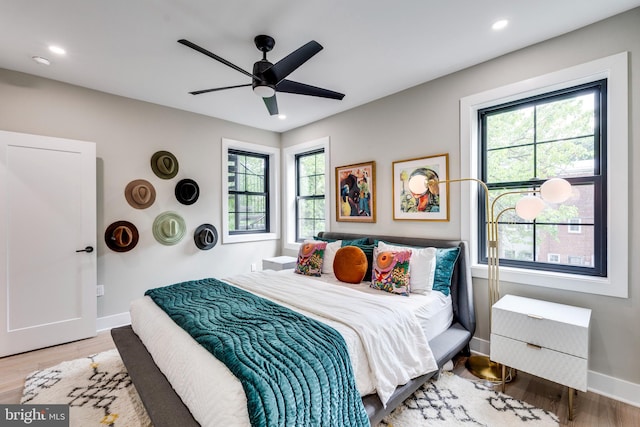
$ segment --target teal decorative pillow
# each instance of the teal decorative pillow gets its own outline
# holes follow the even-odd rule
[[[368,244],[368,239],[369,238],[365,237],[364,238],[360,238],[351,240],[343,240],[342,246],[353,246],[364,245]]]
[[[459,255],[460,250],[459,246],[454,248],[437,248],[436,253],[436,267],[433,286],[433,290],[441,291],[445,295],[449,296],[452,276],[455,264]]]
[[[408,297],[411,289],[410,280],[410,264],[411,250],[399,251],[383,251],[375,248],[373,252],[373,269],[371,287],[377,289],[406,296]]]
[[[326,242],[313,242],[309,241],[301,244],[298,254],[296,267],[294,271],[296,273],[311,276],[321,276],[322,267],[324,256],[324,254],[327,244]]]

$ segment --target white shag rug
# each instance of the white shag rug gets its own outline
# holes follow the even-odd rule
[[[53,367],[31,373],[26,379],[21,404],[70,404],[70,427],[106,426],[113,427],[150,427],[151,423],[129,376],[116,349],[91,356],[62,363]],[[449,372],[443,372],[437,381],[432,380],[426,383],[379,424],[378,427],[476,426],[499,427],[527,426],[536,427],[559,426],[559,421],[556,415],[495,391],[483,382],[474,382],[459,377]]]
[[[464,379],[449,372],[443,372],[437,381],[432,380],[426,383],[379,424],[378,427],[407,427],[438,426],[442,427],[475,426],[500,427],[527,426],[536,427],[559,426],[559,420],[555,414],[538,408],[499,392],[494,391],[492,387],[480,381],[471,381]]]
[[[69,404],[70,427],[108,426],[113,427],[149,427],[151,423],[132,382],[123,364],[118,352],[114,349],[91,356],[62,363],[50,368],[33,372],[26,379],[21,404]]]

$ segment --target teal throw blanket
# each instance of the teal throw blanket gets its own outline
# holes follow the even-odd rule
[[[242,383],[247,399],[250,422],[253,427],[282,426],[369,426],[369,421],[356,385],[346,345],[341,335],[331,327],[263,298],[215,279],[202,279],[149,290],[145,293],[199,343],[225,364]]]

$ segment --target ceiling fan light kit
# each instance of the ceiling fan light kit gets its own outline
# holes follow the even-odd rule
[[[267,35],[259,35],[254,38],[255,45],[263,54],[263,58],[255,63],[253,67],[253,73],[248,72],[234,64],[203,48],[185,39],[178,40],[178,42],[199,52],[251,78],[252,82],[248,84],[220,87],[189,92],[194,95],[247,86],[251,86],[255,94],[262,98],[270,115],[278,115],[278,107],[276,97],[276,92],[280,92],[342,100],[345,95],[341,93],[289,80],[286,77],[324,48],[320,44],[313,40],[302,46],[274,64],[270,63],[266,57],[267,52],[271,51],[275,45],[275,40]]]

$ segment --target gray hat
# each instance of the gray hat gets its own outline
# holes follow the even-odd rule
[[[195,230],[194,235],[194,240],[195,244],[199,249],[204,250],[208,250],[214,247],[217,243],[218,238],[218,234],[216,229],[213,225],[209,224],[202,224]]]

